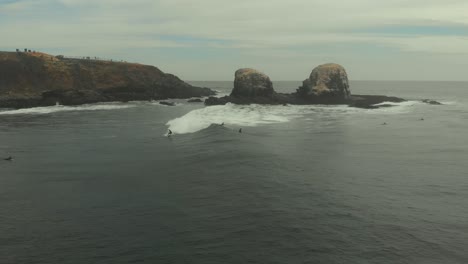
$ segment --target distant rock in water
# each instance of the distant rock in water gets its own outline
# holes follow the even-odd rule
[[[424,99],[423,101],[422,99],[422,102],[433,105],[442,105],[442,103],[440,103],[440,102],[428,99]]]
[[[235,72],[234,88],[232,91],[231,96],[238,97],[247,97],[268,96],[272,96],[274,93],[273,84],[268,76],[254,69],[244,68],[245,69],[240,69]]]
[[[302,97],[332,97],[342,99],[348,99],[351,95],[349,83],[347,74],[343,66],[336,64],[330,63],[328,64],[324,64],[317,67],[312,71],[308,79],[304,80],[302,85],[297,91],[298,95]]]
[[[376,95],[351,95],[347,102],[348,105],[353,107],[369,109],[373,109],[389,107],[393,107],[395,105],[393,104],[388,104],[391,103],[400,103],[405,101],[405,99],[397,97],[390,96]],[[389,102],[390,103],[385,103],[385,102]]]
[[[173,106],[177,105],[173,102],[170,102],[163,101],[159,102],[159,104],[169,106]]]
[[[158,100],[170,98],[187,98],[214,95],[215,92],[207,88],[201,88],[192,86],[173,75],[165,73],[153,66],[131,63],[88,59],[73,59],[36,52],[0,52],[0,108],[18,108],[55,105],[57,101],[64,105],[76,105],[88,103],[115,101],[150,100]]]

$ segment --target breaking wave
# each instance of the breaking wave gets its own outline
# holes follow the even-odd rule
[[[108,110],[123,109],[135,107],[137,105],[129,104],[87,104],[89,105],[71,106],[67,106],[59,105],[44,107],[38,107],[21,109],[0,111],[0,115],[11,115],[34,114],[38,115],[43,114],[48,114],[57,112],[76,111],[91,111]]]
[[[171,131],[176,134],[182,134],[193,133],[207,128],[213,124],[224,124],[228,126],[252,127],[266,124],[285,123],[297,118],[306,118],[307,121],[312,117],[323,116],[327,116],[331,117],[360,114],[370,114],[374,115],[389,114],[401,114],[409,112],[416,106],[427,105],[418,101],[406,101],[400,103],[384,102],[375,106],[389,106],[376,109],[363,109],[351,107],[344,105],[290,105],[286,106],[278,105],[240,105],[230,104],[215,106],[210,106],[194,110],[178,118],[172,119],[166,124]]]
[[[301,117],[309,113],[322,111],[331,112],[343,112],[356,110],[360,109],[352,109],[347,106],[308,106],[290,105],[286,106],[278,105],[245,105],[225,104],[227,105],[210,106],[203,108],[194,110],[181,117],[171,120],[166,124],[173,133],[180,134],[193,133],[207,128],[213,124],[221,124],[245,127],[251,127],[260,125],[289,122],[290,120]]]
[[[278,115],[277,111],[274,111],[275,106],[269,106],[249,105],[245,106],[230,104],[225,105],[211,106],[194,110],[181,117],[169,121],[167,124],[172,131],[178,134],[192,133],[206,128],[213,124],[219,124],[224,123],[228,125],[253,126],[261,124],[266,124],[282,122],[287,122],[288,118],[283,115]]]

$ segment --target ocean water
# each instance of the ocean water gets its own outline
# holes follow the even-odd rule
[[[160,105],[156,102],[107,103],[70,107],[64,106],[0,111],[0,157],[14,156],[12,162],[0,160],[0,263],[308,263],[468,263],[468,82],[396,82],[362,81],[351,83],[352,93],[396,95],[410,100],[390,108],[368,110],[337,106],[240,106],[232,105],[207,107],[177,99],[174,107]],[[194,84],[218,89],[223,94],[228,94],[233,82],[194,82]],[[275,82],[275,90],[287,92],[296,88],[300,82]],[[428,98],[443,102],[441,106],[424,104],[417,100]],[[175,133],[170,137],[165,136],[169,127]]]

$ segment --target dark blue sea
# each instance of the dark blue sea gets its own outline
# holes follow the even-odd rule
[[[50,107],[0,111],[0,157],[13,156],[13,161],[0,161],[0,264],[97,263],[234,263],[376,263],[447,264],[468,262],[468,82],[402,82],[356,81],[351,83],[352,93],[393,95],[409,99],[392,107],[373,110],[357,109],[344,106],[243,106],[231,105],[206,107],[202,104],[176,100],[177,105],[172,107],[153,102],[108,103],[72,107],[59,105]],[[227,95],[232,87],[232,82],[194,82],[194,84],[214,88]],[[275,89],[283,92],[296,90],[300,82],[275,82]],[[439,100],[443,105],[421,104],[420,99]],[[169,128],[174,132],[169,138],[166,134]]]

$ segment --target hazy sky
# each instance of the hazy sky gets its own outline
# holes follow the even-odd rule
[[[347,70],[352,80],[468,80],[468,0],[238,0],[234,1],[214,0],[0,0],[0,50],[27,48],[56,54],[106,57],[154,65],[166,72],[173,73],[186,80],[232,80],[235,69],[243,67],[253,67],[265,72],[274,80],[304,80],[315,66],[329,62],[341,63]]]

